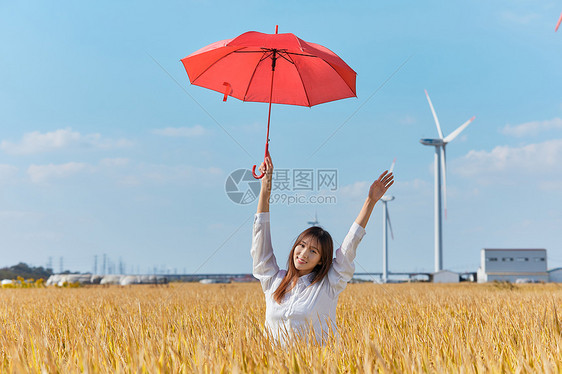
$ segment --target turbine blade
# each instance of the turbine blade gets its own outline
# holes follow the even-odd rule
[[[396,162],[396,158],[394,158],[394,159],[389,170],[389,173],[392,173]]]
[[[390,230],[391,237],[394,241],[394,238],[391,222],[389,213],[388,208],[387,206],[387,212],[386,210],[387,215],[386,216],[388,225]]]
[[[444,142],[447,143],[451,141],[459,135],[475,118],[475,116],[473,116],[473,117],[464,123],[455,130],[450,134],[446,137],[444,138]]]
[[[427,92],[427,90],[424,90],[429,104],[433,115],[436,126],[438,131],[439,137],[441,139],[443,139],[443,136],[438,119],[435,111],[429,96]]]
[[[559,19],[555,28],[555,32],[557,31],[559,27],[562,22],[562,12],[561,15]]]
[[[443,196],[444,208],[445,220],[447,217],[447,195],[446,190],[447,192],[446,185],[446,155],[445,144],[444,144],[441,149],[441,159],[443,186],[442,184],[443,192]]]

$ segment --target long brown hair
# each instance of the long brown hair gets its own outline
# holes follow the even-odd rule
[[[280,304],[286,293],[290,291],[296,284],[299,274],[294,263],[294,253],[295,249],[303,239],[311,238],[319,244],[321,260],[318,265],[312,270],[313,276],[311,283],[311,285],[323,279],[328,272],[332,263],[333,253],[333,242],[329,233],[325,230],[318,226],[314,226],[305,230],[299,235],[294,243],[289,255],[287,266],[287,272],[276,291],[273,293],[273,297],[276,302]]]

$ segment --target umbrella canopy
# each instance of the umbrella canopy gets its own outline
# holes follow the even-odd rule
[[[181,60],[192,84],[211,89],[223,93],[225,102],[228,95],[244,101],[257,102],[266,102],[270,104],[269,115],[271,112],[271,103],[307,106],[311,106],[327,102],[356,96],[356,73],[343,60],[330,50],[320,45],[307,42],[290,33],[280,34],[267,34],[251,31],[234,38],[213,43],[195,52]],[[266,143],[266,157],[269,138],[270,115],[268,121],[268,133]]]

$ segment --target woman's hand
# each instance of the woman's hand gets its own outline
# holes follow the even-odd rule
[[[272,182],[273,166],[270,154],[268,152],[264,162],[262,162],[259,168],[260,172],[265,174],[261,181],[261,186],[257,210],[258,213],[265,212],[269,212],[269,202],[272,186]]]
[[[265,159],[261,164],[259,167],[259,169],[262,174],[265,173],[265,175],[262,179],[262,185],[266,182],[271,183],[273,170],[273,166],[271,158],[269,152],[269,150]]]
[[[393,172],[384,171],[379,177],[370,187],[368,196],[373,202],[377,202],[386,192],[389,188],[394,182],[393,177]]]
[[[390,186],[394,183],[393,174],[385,170],[379,177],[371,186],[369,190],[368,196],[358,216],[355,221],[356,223],[365,228],[368,222],[373,209],[377,201],[386,193]]]

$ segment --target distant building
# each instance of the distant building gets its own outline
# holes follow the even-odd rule
[[[549,276],[547,270],[547,260],[546,249],[485,249],[481,249],[481,264],[477,273],[477,279],[479,283],[498,281],[508,281],[514,283],[518,281],[528,280],[530,282],[549,282]]]
[[[433,283],[459,283],[460,277],[458,273],[453,272],[446,270],[442,270],[432,274],[432,279]]]
[[[552,282],[558,283],[562,283],[562,268],[556,268],[548,271],[549,275],[549,281]]]

